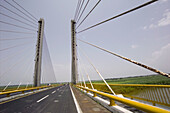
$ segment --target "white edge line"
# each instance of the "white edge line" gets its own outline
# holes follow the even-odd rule
[[[76,108],[78,113],[83,113],[76,99],[74,94],[70,85],[69,84],[71,92],[73,97],[73,99],[75,103]]]
[[[50,94],[53,94],[57,91],[54,91]]]
[[[48,97],[50,95],[46,95],[46,96],[37,101],[37,103],[38,103]]]

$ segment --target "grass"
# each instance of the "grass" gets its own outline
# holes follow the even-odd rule
[[[16,90],[18,86],[19,85],[10,85],[10,87],[9,85],[5,91],[9,91]],[[62,84],[54,83],[52,83],[50,84],[56,87]],[[26,85],[22,85],[18,88],[21,89],[25,89],[26,87]],[[2,92],[5,87],[6,86],[0,86],[0,92]],[[27,88],[32,88],[32,85],[28,85]],[[48,84],[41,84],[41,86],[46,86]]]
[[[106,79],[107,83],[110,84],[147,84],[164,85],[170,85],[170,78],[165,77],[161,75],[150,75],[146,76],[142,76],[132,77],[118,78],[114,78]],[[111,86],[114,91],[118,94],[126,94],[130,95],[132,94],[136,94],[142,91],[142,90],[146,90],[148,88],[144,87],[135,87],[127,86],[129,87],[125,86],[127,87],[121,86]],[[98,81],[92,81],[92,83],[96,83],[98,84],[93,84],[95,88],[101,91],[102,91],[106,92],[111,93],[109,89],[108,89],[106,85],[99,85],[101,84],[105,84],[102,80]],[[88,86],[89,87],[91,87],[89,83]]]
[[[107,83],[112,84],[155,84],[159,85],[157,84],[162,85],[170,85],[170,78],[165,77],[161,75],[149,75],[147,76],[142,76],[130,77],[120,78],[106,79]],[[105,83],[102,81],[91,81],[94,83]]]

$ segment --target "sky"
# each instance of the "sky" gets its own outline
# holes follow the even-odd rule
[[[170,72],[170,31],[170,0],[159,0],[159,1],[133,12],[118,18],[96,27],[84,32],[77,34],[76,37],[83,40],[99,46],[123,56],[142,63],[162,71],[168,73]],[[38,19],[43,18],[45,21],[45,26],[44,30],[48,47],[50,54],[57,82],[70,81],[71,79],[71,21],[74,17],[77,3],[77,0],[59,0],[49,0],[51,1],[43,0],[29,0],[25,1],[21,0],[14,0],[18,3]],[[84,51],[104,78],[114,78],[132,76],[145,75],[154,73],[116,57],[90,46],[81,42],[77,41],[77,45]],[[82,30],[90,26],[114,16],[137,6],[150,0],[141,0],[143,1],[135,0],[102,0],[92,13],[77,30],[78,31]],[[79,74],[84,76],[86,80],[85,72],[86,70],[92,80],[100,79],[99,77],[78,48],[79,59],[78,57]],[[35,37],[32,41],[30,50],[33,55],[27,60],[32,62],[31,66],[32,66],[31,70],[33,71],[33,61],[35,52],[36,37],[36,32],[29,37]],[[89,2],[87,8],[83,14],[81,19],[86,16],[86,15],[99,0],[94,0]],[[16,45],[20,42],[1,42],[1,49],[11,45]],[[1,63],[1,70],[8,67],[14,63],[14,61],[18,58],[14,58],[10,65],[10,63]],[[5,80],[1,81],[17,81],[18,77],[12,77],[7,74]],[[23,81],[27,79],[32,80],[32,75],[26,75],[22,79]],[[7,3],[1,0],[0,4],[9,8],[11,8]],[[7,20],[14,23],[16,23],[12,21],[7,19],[0,14],[0,20]],[[0,8],[0,12],[4,12],[7,14],[12,15],[1,7]],[[0,29],[8,28],[10,26],[5,26],[1,23]],[[3,38],[4,34],[0,32],[1,39]],[[18,69],[17,74],[23,69],[19,68]],[[29,52],[23,50],[24,55]],[[1,58],[6,56],[1,54]],[[23,41],[19,43],[28,43]],[[11,16],[16,17],[16,14]],[[9,2],[13,3],[12,1],[8,0]],[[13,35],[12,37],[18,37]],[[22,35],[24,37],[28,36]],[[14,50],[10,52],[14,52]]]

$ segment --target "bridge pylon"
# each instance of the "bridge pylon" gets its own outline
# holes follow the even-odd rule
[[[34,74],[34,87],[40,86],[41,84],[41,66],[42,62],[41,64],[42,60],[42,52],[43,42],[44,28],[44,19],[40,18],[39,22],[38,20],[39,25],[38,32],[37,40],[36,49],[35,63]]]
[[[75,84],[78,82],[78,75],[77,60],[77,42],[76,35],[75,26],[76,22],[73,20],[71,20],[71,44],[72,48],[71,46],[72,50],[72,70],[71,81],[74,85]]]

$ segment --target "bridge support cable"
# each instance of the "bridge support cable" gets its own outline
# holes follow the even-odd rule
[[[21,82],[20,82],[16,90],[18,90],[20,88],[21,84]]]
[[[80,85],[82,86],[82,81],[81,76],[79,77],[80,81]]]
[[[44,19],[40,19],[39,22],[39,26],[37,39],[36,50],[35,62],[34,75],[34,87],[40,86],[41,76],[41,68],[42,54],[43,41],[44,29]]]
[[[4,6],[0,4],[0,8],[1,7],[16,15],[21,18],[30,23],[34,25],[37,25],[37,23],[33,22],[26,18],[15,12]]]
[[[167,77],[170,78],[170,75],[168,74],[153,68],[145,65],[141,63],[139,63],[135,61],[125,57],[119,55],[110,51],[95,45],[84,41],[79,39],[78,40],[80,41],[87,44],[99,49],[106,52],[118,57],[132,63],[144,68],[151,71],[159,74]]]
[[[32,43],[33,42],[26,42],[28,43],[24,43],[17,45],[6,48],[0,49],[0,52],[4,51],[15,48],[16,47],[24,46],[24,45]]]
[[[9,74],[7,75],[11,75],[17,71],[16,69],[15,72],[14,69],[18,68],[17,69],[21,69],[21,67],[23,72],[24,68],[28,66],[28,64],[25,64],[29,61],[30,64],[30,59],[27,58],[33,58],[34,54],[33,56],[32,53],[30,57],[30,52],[27,51],[26,55],[25,53],[21,58],[20,56],[22,55],[19,56],[15,63],[11,63],[13,64],[7,67],[9,68],[7,70],[3,70],[3,72],[0,76],[0,81],[1,79],[0,83],[1,83],[5,82],[4,78],[5,80],[5,77],[10,77],[6,75]],[[19,67],[17,67],[17,65],[21,66]],[[22,64],[22,65],[18,65],[20,64]],[[13,73],[12,71],[13,71],[14,71]],[[28,59],[25,59],[26,58]],[[21,73],[21,70],[20,71]]]
[[[22,74],[23,76],[20,77],[20,83],[25,83],[22,81],[23,79],[26,78],[26,75],[29,73],[29,71],[31,70],[33,64],[32,59],[30,59],[29,64],[24,64],[27,65],[28,68],[24,71],[24,73]],[[32,76],[28,76],[31,77],[31,79],[33,84]],[[18,87],[20,87],[21,84],[19,84],[19,86],[17,87],[18,90]],[[35,56],[33,55],[32,57]],[[28,78],[27,80],[29,80]],[[28,81],[27,81],[28,82]],[[30,81],[29,81],[30,82]]]
[[[37,22],[37,21],[33,19],[28,15],[22,11],[18,8],[14,6],[14,5],[9,2],[5,0],[4,1],[11,6],[24,15],[32,21]]]
[[[92,12],[97,6],[101,1],[102,0],[98,0],[98,1],[95,5],[90,11],[82,20],[77,26],[76,28],[77,30],[80,26],[86,19]]]
[[[85,66],[83,65],[82,67],[80,60],[81,59],[82,59],[81,55],[79,54],[78,53],[79,57],[79,60],[80,68],[81,66],[87,76],[88,79],[93,90],[94,90],[94,88],[90,78],[86,70],[85,71]]]
[[[109,85],[102,76],[98,70],[93,64],[89,58],[82,50],[83,49],[79,49],[81,50],[83,54],[91,65],[100,77],[104,82],[109,89],[112,93],[113,95],[117,95],[115,93]]]
[[[81,0],[78,0],[78,2],[76,8],[75,14],[74,17],[74,21],[76,17],[80,6]]]
[[[2,91],[5,91],[11,83],[10,81],[4,88]]]
[[[75,18],[75,22],[77,22],[77,18],[78,18],[82,8],[85,0],[81,0],[80,6],[77,12],[77,14]]]
[[[117,18],[119,17],[127,14],[134,11],[146,6],[155,2],[159,0],[152,0],[148,2],[134,8],[122,13],[110,18],[96,24],[84,29],[85,30],[78,31],[77,34],[85,31],[95,27],[102,24]]]
[[[86,86],[85,80],[81,69],[80,67],[79,67],[81,78],[82,76],[82,81],[83,81],[85,88]]]
[[[29,39],[33,39],[33,37],[25,37],[21,38],[2,38],[0,39],[1,43],[3,41],[9,41],[16,40]]]
[[[5,30],[0,29],[0,32],[12,33],[23,34],[36,34],[32,32],[25,32],[17,31]]]
[[[76,24],[74,20],[72,20],[71,23],[71,41],[72,55],[72,72],[71,77],[72,75],[71,80],[71,82],[74,84],[76,84],[78,79],[78,75],[77,62],[77,44],[76,35],[75,31],[76,33],[75,28],[75,24]]]
[[[48,47],[46,37],[44,33],[43,43],[43,47],[42,50],[43,48],[42,53],[42,72],[41,76],[42,74],[41,78],[42,76],[41,81],[43,79],[42,83],[56,83],[57,79],[56,81],[56,76],[55,75],[53,66],[50,55]]]
[[[12,26],[19,28],[26,29],[26,30],[35,31],[36,33],[36,30],[34,29],[32,29],[21,26],[7,22],[3,21],[0,20],[0,23],[6,24]]]
[[[87,1],[84,8],[83,9],[81,13],[76,22],[77,23],[78,23],[82,16],[90,0],[87,0]]]
[[[35,16],[34,16],[24,8],[14,0],[12,0],[13,2],[26,12],[33,18],[34,18],[34,20],[38,22],[38,20],[39,19],[35,18]]]
[[[19,55],[25,51],[29,50],[31,47],[27,48],[23,48],[23,50],[22,51],[18,51],[11,55],[5,56],[5,58],[3,58],[0,60],[0,64],[1,64],[6,61],[9,60],[11,59],[9,58],[16,57],[18,55]]]
[[[0,13],[0,14],[11,19],[21,23],[33,28],[37,28],[36,27],[32,25],[22,21],[22,20],[17,19],[11,16],[5,14],[1,12]]]

